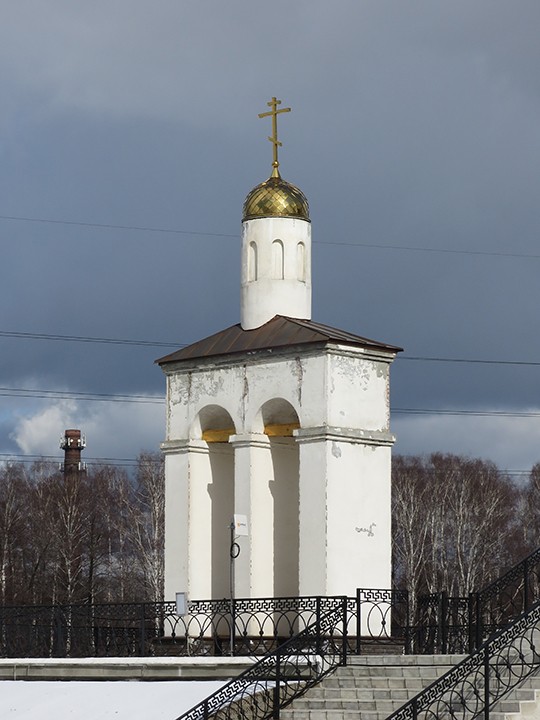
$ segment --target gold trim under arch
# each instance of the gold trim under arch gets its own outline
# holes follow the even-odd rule
[[[208,443],[221,443],[228,442],[230,436],[235,434],[235,428],[229,428],[225,429],[219,429],[215,430],[209,429],[202,431],[202,440]]]
[[[272,424],[266,425],[264,429],[264,433],[270,437],[293,437],[293,431],[300,428],[300,423],[289,423],[287,424]]]
[[[288,423],[286,424],[269,424],[264,427],[264,433],[269,437],[293,437],[293,431],[300,428],[300,423]],[[208,443],[221,443],[228,442],[231,435],[235,434],[235,428],[227,428],[225,429],[207,429],[202,432],[202,440]]]

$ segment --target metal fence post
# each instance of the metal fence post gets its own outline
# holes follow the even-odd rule
[[[235,655],[236,631],[236,598],[233,598],[231,602],[231,619],[230,642],[231,645],[230,650],[230,655],[233,656]]]
[[[443,654],[447,654],[448,648],[448,597],[446,591],[442,591],[439,596],[439,632],[440,652]]]
[[[527,557],[523,562],[523,579],[524,583],[523,602],[523,611],[528,611],[530,604],[530,592],[529,569],[529,560]]]
[[[361,589],[357,587],[356,594],[356,654],[359,655],[361,654]]]
[[[61,606],[58,605],[54,607],[54,620],[53,643],[53,648],[52,657],[64,657],[66,653],[64,629],[64,626]]]
[[[348,603],[347,605],[348,598],[344,597],[342,601],[342,615],[343,619],[342,642],[342,665],[345,666],[347,665],[348,646],[348,633],[347,629],[348,625]]]
[[[281,669],[281,656],[279,652],[276,655],[276,672],[275,685],[273,691],[273,700],[272,717],[276,720],[279,718],[280,710],[280,691]]]
[[[146,656],[145,647],[145,639],[146,641],[145,634],[145,603],[141,603],[140,618],[140,624],[139,647],[139,656]]]
[[[489,652],[488,650],[489,646],[486,642],[486,645],[483,652],[484,652],[484,720],[489,720],[490,710],[489,679]]]
[[[316,635],[316,653],[321,654],[321,619],[321,597],[317,595],[316,600],[316,629],[315,627]]]
[[[405,639],[404,652],[406,655],[411,654],[412,650],[412,633],[410,613],[410,601],[409,594],[408,590],[405,590]]]
[[[468,616],[467,623],[468,621],[468,652],[471,653],[475,650],[475,594],[472,592],[470,592],[468,598],[467,616]]]

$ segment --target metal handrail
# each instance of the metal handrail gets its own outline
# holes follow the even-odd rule
[[[454,720],[471,720],[482,715],[487,720],[494,705],[513,689],[517,687],[530,675],[540,668],[540,601],[532,609],[523,614],[508,627],[498,632],[480,648],[445,674],[391,715],[387,720],[410,720],[442,718],[448,717]]]
[[[318,683],[337,666],[346,665],[347,659],[347,597],[335,597],[333,601],[334,607],[316,618],[315,622],[271,652],[264,656],[250,668],[182,715],[176,720],[208,720],[211,716],[223,720],[263,720],[267,718],[279,718],[280,709],[305,693],[307,689]]]

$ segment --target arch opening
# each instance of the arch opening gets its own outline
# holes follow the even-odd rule
[[[284,279],[284,249],[283,242],[279,239],[277,239],[272,242],[272,261],[273,277],[276,279]]]
[[[273,548],[273,582],[274,596],[298,596],[299,588],[299,448],[293,436],[293,430],[300,426],[298,414],[293,406],[285,399],[272,399],[261,407],[261,418],[269,441],[271,460],[271,477],[269,481],[269,490],[272,501],[273,524],[271,541]]]
[[[249,245],[248,256],[248,281],[256,281],[258,278],[258,251],[256,243],[252,240]]]
[[[306,280],[305,251],[305,245],[302,241],[297,244],[297,277],[301,282],[305,282]]]
[[[234,514],[234,452],[228,441],[230,435],[235,433],[234,421],[228,411],[217,405],[209,405],[200,410],[193,428],[200,438],[207,442],[208,453],[198,455],[199,472],[193,476],[200,478],[195,482],[190,479],[190,521],[191,527],[190,574],[192,578],[192,586],[197,589],[196,597],[200,599],[211,598],[216,599],[227,597],[229,593],[229,527]]]

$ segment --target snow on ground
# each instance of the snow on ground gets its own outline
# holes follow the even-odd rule
[[[0,684],[0,719],[5,720],[66,720],[73,718],[80,720],[173,720],[222,686],[224,681],[151,681],[147,682],[125,681],[18,681],[2,680]]]

